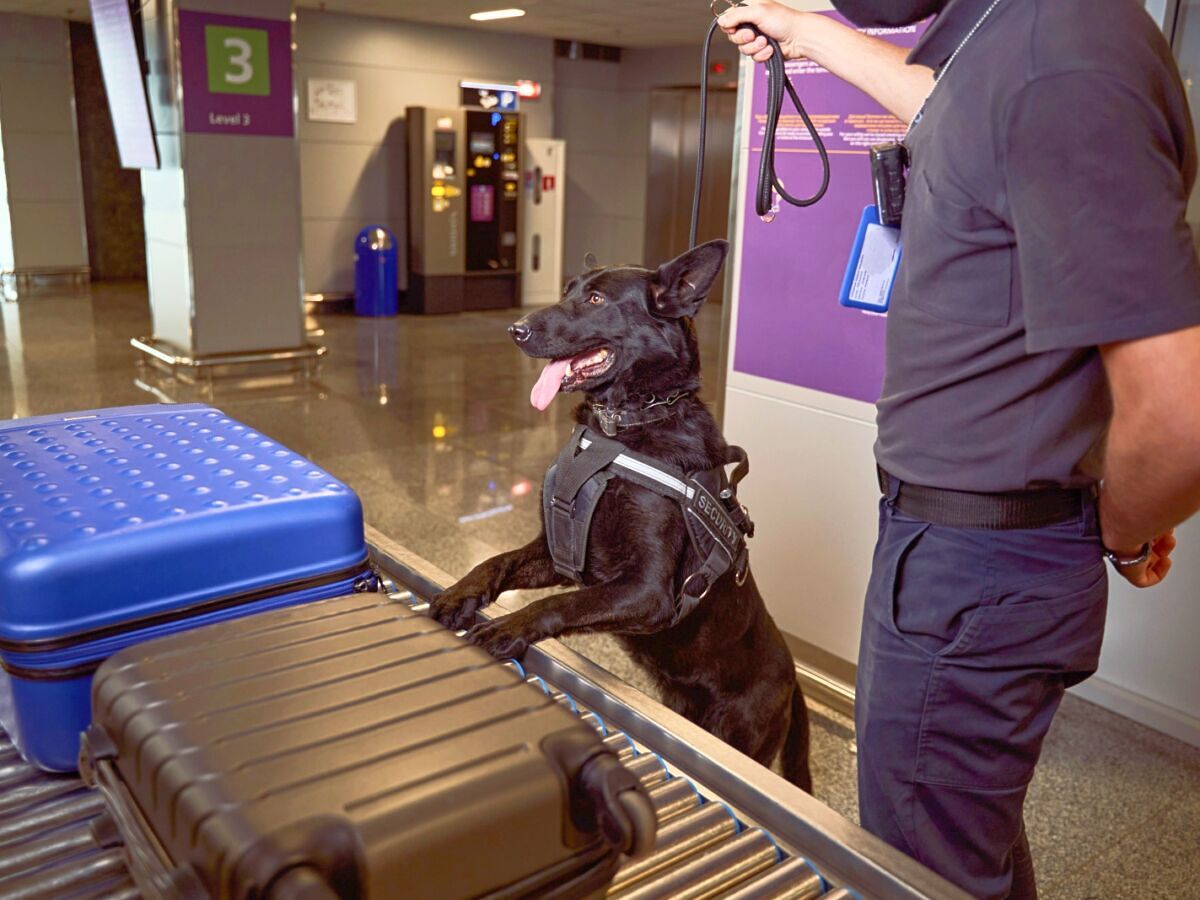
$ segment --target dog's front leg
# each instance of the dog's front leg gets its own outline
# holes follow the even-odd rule
[[[488,622],[481,622],[468,632],[467,638],[499,659],[520,658],[530,645],[546,638],[587,631],[615,631],[629,633],[650,633],[668,627],[673,614],[673,600],[669,581],[652,581],[645,578],[623,577],[609,582],[555,595],[536,601],[517,611]]]
[[[503,591],[550,587],[565,582],[554,570],[544,535],[540,536],[519,549],[498,555],[478,565],[462,579],[433,599],[430,604],[430,615],[447,627],[457,630],[468,627],[474,622],[476,611],[494,601]]]

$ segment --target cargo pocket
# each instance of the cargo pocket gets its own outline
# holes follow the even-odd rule
[[[1102,563],[997,599],[974,610],[957,640],[938,657],[932,668],[918,744],[917,781],[965,788],[1003,790],[1027,786],[1037,762],[1045,735],[1066,688],[1093,673],[1098,663],[1106,609],[1107,579]]]
[[[921,522],[896,511],[888,527],[904,536],[903,542],[894,547],[889,557],[891,568],[886,574],[889,588],[886,627],[892,633],[923,658],[933,658],[953,652],[965,635],[975,611],[980,605],[988,584],[986,559],[988,536],[985,532],[946,528]]]
[[[1014,254],[1012,238],[1003,223],[982,206],[962,203],[936,192],[923,170],[910,179],[905,209],[904,250],[903,271],[909,285],[907,294],[913,307],[935,317],[953,322],[984,327],[1001,327],[1007,325],[1011,315]]]

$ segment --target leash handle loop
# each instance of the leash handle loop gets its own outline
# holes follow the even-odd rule
[[[801,208],[816,204],[826,195],[831,175],[829,156],[819,131],[812,121],[787,74],[782,49],[776,39],[765,36],[773,55],[764,64],[767,68],[767,121],[755,193],[755,209],[758,216],[769,223],[777,210],[775,196],[792,205]],[[815,193],[805,198],[797,198],[786,190],[776,171],[775,160],[776,135],[783,106],[783,96],[785,91],[799,115],[818,152],[822,167],[822,181]],[[697,246],[700,203],[703,183],[707,122],[709,64],[712,38],[719,25],[718,4],[724,2],[728,9],[746,5],[740,0],[710,0],[710,9],[715,15],[704,42],[700,83],[700,107],[696,173],[689,238],[689,249]],[[765,35],[755,26],[748,23],[743,25],[759,36]]]

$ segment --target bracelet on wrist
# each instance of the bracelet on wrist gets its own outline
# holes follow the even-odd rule
[[[1149,558],[1151,547],[1151,542],[1146,542],[1142,547],[1137,555],[1133,557],[1122,557],[1115,552],[1102,545],[1103,555],[1116,569],[1120,570],[1140,565],[1146,562]]]

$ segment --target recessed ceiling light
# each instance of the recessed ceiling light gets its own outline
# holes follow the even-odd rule
[[[469,18],[476,21],[484,21],[520,17],[525,15],[525,10],[513,8],[495,10],[475,13],[471,14]]]

